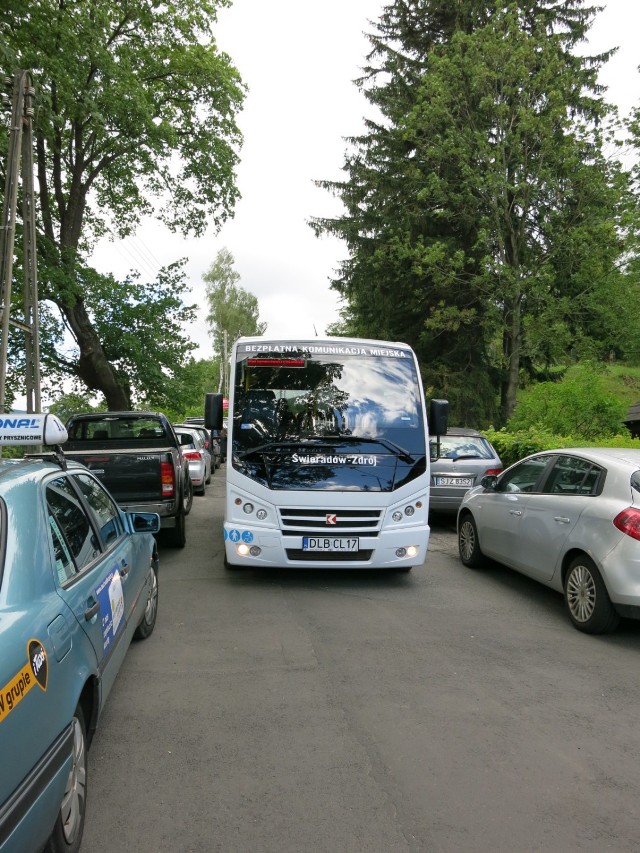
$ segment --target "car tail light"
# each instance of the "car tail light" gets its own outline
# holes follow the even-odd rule
[[[625,534],[635,539],[640,541],[640,510],[633,507],[629,507],[622,511],[614,518],[613,523],[616,528]]]
[[[494,468],[490,468],[485,470],[484,476],[498,476],[504,469],[501,467],[496,467]]]
[[[191,460],[200,461],[202,460],[202,454],[198,451],[188,451],[183,454],[187,460]]]
[[[161,464],[161,474],[162,496],[165,498],[175,496],[175,483],[173,466],[171,462],[163,461]]]

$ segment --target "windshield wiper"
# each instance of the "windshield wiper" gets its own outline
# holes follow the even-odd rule
[[[239,458],[243,458],[251,455],[255,453],[262,453],[274,448],[283,448],[295,446],[299,446],[300,442],[294,441],[283,441],[273,440],[242,451],[238,451],[234,454]]]
[[[316,436],[294,440],[279,441],[275,440],[258,445],[236,453],[239,459],[258,453],[263,453],[274,448],[322,446],[328,443],[361,443],[380,444],[398,456],[403,462],[411,463],[415,460],[407,450],[387,439],[348,435],[328,436]]]
[[[399,445],[387,439],[383,438],[364,437],[355,435],[338,435],[339,436],[314,437],[315,440],[330,442],[334,442],[338,441],[354,443],[367,443],[380,444],[398,456],[398,458],[407,463],[412,463],[414,460],[410,453],[405,449]]]

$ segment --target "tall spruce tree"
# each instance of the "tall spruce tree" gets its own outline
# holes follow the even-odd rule
[[[578,0],[522,0],[510,3],[473,0],[397,0],[386,7],[371,39],[372,49],[360,84],[380,117],[366,123],[366,133],[354,139],[344,167],[349,178],[343,182],[319,182],[343,201],[344,215],[312,222],[317,232],[328,231],[345,239],[349,254],[332,285],[345,300],[351,331],[407,339],[418,351],[427,385],[436,394],[449,396],[455,420],[470,424],[508,417],[513,410],[522,369],[542,356],[547,360],[579,336],[586,337],[601,303],[593,292],[611,285],[620,248],[616,227],[620,203],[620,170],[603,156],[602,124],[610,113],[597,85],[597,70],[606,57],[578,57],[572,50],[584,37],[597,10]],[[587,281],[587,269],[596,269],[599,275]]]

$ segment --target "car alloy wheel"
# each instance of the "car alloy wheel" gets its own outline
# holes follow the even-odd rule
[[[78,704],[71,723],[72,729],[72,763],[58,817],[52,834],[46,847],[47,853],[77,853],[81,844],[85,820],[87,785],[87,755],[84,717],[82,709]]]
[[[587,555],[579,555],[573,559],[568,569],[564,584],[565,602],[569,616],[574,626],[584,632],[594,634],[607,633],[616,629],[620,618],[611,601],[603,580],[594,562]]]
[[[154,629],[157,616],[158,606],[158,563],[152,561],[150,583],[145,611],[142,619],[136,629],[134,636],[134,640],[143,640],[148,638],[152,633]]]
[[[577,565],[570,574],[567,583],[567,605],[575,620],[582,623],[587,622],[592,616],[595,609],[596,599],[596,589],[593,577],[589,571],[582,565]]]
[[[458,542],[459,552],[461,560],[465,566],[472,568],[478,567],[482,561],[482,553],[479,546],[477,528],[474,519],[470,513],[466,513],[460,520],[458,534]]]

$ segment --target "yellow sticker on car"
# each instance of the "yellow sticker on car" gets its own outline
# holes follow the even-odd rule
[[[0,691],[0,724],[4,720],[34,686],[36,684],[46,692],[48,676],[48,668],[46,652],[39,640],[30,640],[27,649],[28,661],[20,670]]]

